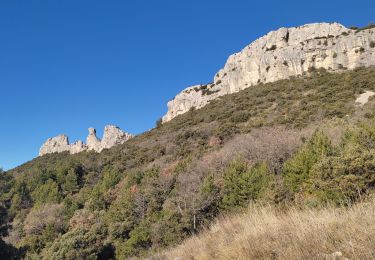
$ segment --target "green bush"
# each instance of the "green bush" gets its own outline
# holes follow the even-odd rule
[[[311,205],[319,205],[329,203],[333,203],[339,205],[349,205],[357,201],[369,193],[375,183],[375,125],[362,125],[362,126],[346,132],[342,141],[337,147],[333,147],[326,136],[322,132],[318,132],[289,160],[285,164],[283,169],[284,181],[288,190],[305,203]]]
[[[151,247],[152,243],[151,242],[151,238],[150,227],[146,225],[145,226],[141,225],[133,229],[130,233],[130,238],[123,243],[116,247],[116,256],[120,259],[124,259],[130,256],[138,255],[140,252],[146,250]]]
[[[221,206],[225,209],[230,209],[238,207],[243,207],[247,205],[249,201],[258,199],[261,195],[267,188],[272,178],[272,177],[267,168],[266,164],[262,163],[257,164],[250,166],[242,160],[237,159],[230,164],[224,173],[224,185],[223,192],[224,194],[222,199]]]
[[[235,123],[229,122],[225,122],[227,123],[222,124],[215,130],[216,136],[220,138],[221,140],[225,140],[231,138],[234,134],[238,132],[238,128]]]
[[[72,230],[58,238],[53,242],[52,246],[47,249],[41,253],[44,259],[86,259],[97,259],[98,255],[106,248],[106,244],[104,244],[104,240],[106,235],[107,235],[107,231],[104,226],[94,226],[88,231],[81,229],[76,229]]]
[[[249,112],[245,111],[239,111],[234,113],[233,113],[230,119],[232,122],[237,123],[241,123],[245,122],[249,119],[250,115]]]
[[[101,183],[102,187],[102,190],[105,191],[113,187],[120,181],[122,176],[121,175],[119,172],[119,171],[112,169],[105,169],[103,173],[103,179]]]
[[[106,214],[105,219],[108,224],[110,232],[114,238],[119,239],[128,239],[131,231],[137,224],[140,220],[136,214],[136,207],[134,199],[134,192],[131,191],[131,189],[124,189],[118,196],[116,200],[111,204]]]
[[[75,172],[74,169],[70,169],[67,174],[63,185],[63,190],[69,194],[77,192],[79,189],[78,177]]]
[[[9,226],[8,223],[10,219],[8,213],[7,202],[9,198],[9,193],[11,190],[13,184],[14,184],[12,175],[8,173],[4,173],[0,167],[0,259],[17,259],[19,254],[18,250],[11,245],[7,244],[1,239],[8,234],[8,230]]]
[[[309,195],[316,198],[319,204],[324,203],[334,203],[338,205],[349,205],[355,202],[367,193],[367,192],[375,183],[375,157],[375,150],[370,152],[358,153],[342,156],[329,157],[325,158],[314,166],[312,170],[311,182],[307,186]]]
[[[34,202],[38,204],[47,203],[57,203],[60,201],[61,197],[57,183],[52,180],[48,180],[47,182],[39,187],[36,188],[31,194],[31,196]]]
[[[282,172],[285,182],[287,188],[292,192],[296,192],[301,188],[303,183],[307,181],[310,177],[310,172],[315,163],[321,160],[325,157],[334,153],[334,149],[330,141],[326,135],[322,132],[318,130],[312,137],[294,156],[285,163]]]

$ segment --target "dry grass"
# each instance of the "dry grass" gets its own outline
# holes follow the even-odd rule
[[[179,246],[156,256],[152,259],[375,259],[375,199],[370,202],[361,204],[348,208],[341,208],[309,209],[301,210],[294,208],[283,212],[270,206],[262,207],[251,206],[246,213],[220,219],[210,229],[197,236],[192,237]]]

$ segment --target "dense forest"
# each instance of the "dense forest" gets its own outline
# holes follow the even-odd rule
[[[55,259],[119,259],[149,256],[176,245],[193,235],[198,234],[219,216],[243,211],[250,203],[272,205],[285,210],[292,206],[298,208],[319,208],[327,205],[344,208],[367,199],[374,189],[375,181],[375,102],[371,99],[363,107],[355,104],[356,96],[368,90],[375,90],[375,68],[362,68],[341,73],[331,74],[323,70],[313,71],[308,75],[250,87],[240,92],[216,99],[202,109],[192,110],[162,125],[159,120],[154,129],[137,136],[123,144],[99,153],[87,152],[71,155],[67,153],[51,154],[39,157],[12,170],[0,173],[0,258]]]

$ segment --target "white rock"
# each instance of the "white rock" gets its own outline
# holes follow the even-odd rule
[[[134,136],[130,134],[123,131],[118,127],[113,125],[107,125],[104,130],[103,140],[101,142],[101,149],[107,149],[112,147],[116,145],[122,144]]]
[[[375,29],[369,29],[357,32],[337,23],[316,23],[292,28],[283,28],[271,32],[255,41],[241,51],[229,57],[224,67],[215,76],[212,84],[204,85],[197,85],[184,90],[168,103],[168,112],[163,118],[163,123],[175,117],[188,111],[193,107],[201,108],[217,97],[237,92],[241,90],[261,83],[272,82],[306,73],[312,68],[318,69],[323,68],[332,72],[337,72],[346,69],[353,69],[358,67],[375,65],[375,49],[371,43],[375,43]]]
[[[96,129],[91,127],[87,130],[89,131],[89,135],[87,137],[86,141],[88,149],[89,150],[93,150],[97,152],[100,152],[101,150],[101,141],[96,135]]]
[[[359,104],[361,106],[365,105],[368,101],[369,97],[370,97],[374,95],[375,95],[375,92],[371,91],[367,91],[364,93],[360,94],[358,98],[355,101],[355,103]]]
[[[96,130],[92,127],[88,129],[89,133],[86,140],[88,144],[84,144],[80,139],[72,144],[69,144],[68,136],[64,135],[60,135],[49,139],[44,143],[40,149],[39,154],[41,156],[50,153],[58,153],[68,151],[72,154],[75,154],[87,150],[92,150],[96,152],[100,152],[104,149],[110,148],[116,145],[122,144],[134,136],[130,134],[123,131],[118,127],[113,125],[108,125],[105,127],[104,134],[102,142],[96,135]]]
[[[70,145],[70,147],[69,151],[71,154],[75,154],[81,152],[85,150],[87,150],[87,146],[80,140],[79,140],[74,143]]]
[[[48,153],[53,153],[57,152],[58,153],[66,151],[69,151],[70,149],[68,138],[66,135],[58,135],[58,136],[51,138],[47,139],[47,140],[42,146],[39,151],[39,155],[41,156]]]

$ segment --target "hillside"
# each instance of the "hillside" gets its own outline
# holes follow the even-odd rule
[[[32,259],[122,259],[132,256],[145,256],[177,244],[208,226],[218,216],[246,208],[249,202],[272,205],[284,209],[291,207],[322,207],[327,204],[344,208],[364,199],[373,192],[375,161],[374,102],[372,98],[363,107],[355,103],[356,98],[365,91],[375,91],[375,68],[370,67],[332,74],[322,70],[311,71],[308,75],[259,85],[214,100],[201,109],[194,109],[163,124],[158,123],[157,127],[122,144],[98,153],[85,151],[77,154],[61,153],[44,155],[1,175],[1,204],[3,235],[3,240],[14,247],[8,250],[20,256],[26,256]]]
[[[282,211],[269,206],[261,207],[249,207],[246,213],[234,215],[219,220],[208,230],[197,236],[192,237],[176,248],[157,255],[154,259],[375,259],[374,241],[375,223],[374,215],[375,211],[374,198],[368,201],[349,208],[337,208],[329,207],[318,209],[302,209],[291,208],[286,211]]]

